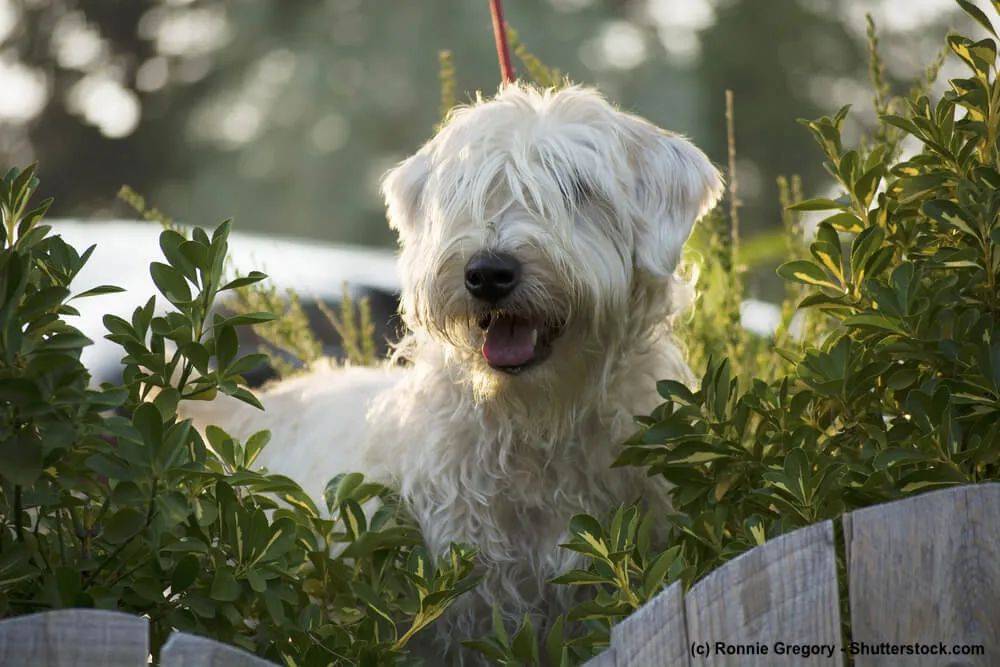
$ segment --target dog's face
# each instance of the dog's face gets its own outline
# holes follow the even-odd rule
[[[596,360],[616,346],[634,322],[647,318],[653,302],[634,298],[640,283],[647,294],[650,285],[666,287],[694,221],[714,203],[722,189],[719,174],[704,155],[684,139],[665,132],[639,118],[616,110],[594,91],[575,87],[553,92],[516,85],[505,87],[495,98],[456,110],[438,133],[418,153],[388,172],[383,185],[391,225],[400,235],[403,316],[412,330],[438,338],[485,398],[511,388],[535,385],[558,391],[569,383],[585,382],[589,372],[599,371]]]

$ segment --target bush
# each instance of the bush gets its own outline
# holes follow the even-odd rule
[[[154,656],[172,628],[207,635],[279,661],[307,666],[344,661],[370,665],[403,658],[409,640],[438,617],[454,598],[474,585],[472,551],[456,546],[434,568],[423,549],[420,535],[388,490],[352,474],[331,481],[327,499],[332,518],[324,518],[294,480],[250,468],[269,438],[265,431],[242,443],[209,426],[206,441],[176,411],[181,400],[208,400],[220,392],[257,406],[241,375],[263,362],[263,355],[238,356],[236,328],[271,321],[272,315],[260,312],[223,317],[212,313],[217,295],[263,280],[261,272],[223,282],[229,223],[222,223],[211,236],[196,227],[189,238],[169,228],[159,238],[166,261],[151,264],[152,278],[171,310],[157,316],[155,296],[135,310],[130,320],[107,315],[108,338],[125,348],[123,385],[89,389],[90,376],[78,359],[89,341],[65,321],[75,313],[71,300],[116,290],[101,286],[70,298],[70,285],[94,248],[79,255],[41,223],[48,201],[28,211],[28,202],[37,185],[33,168],[7,173],[0,192],[3,221],[0,255],[0,395],[3,401],[0,443],[0,616],[61,607],[98,607],[148,615]],[[360,505],[377,496],[382,505],[368,522]]]

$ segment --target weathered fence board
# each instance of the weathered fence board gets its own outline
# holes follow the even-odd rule
[[[833,529],[829,520],[774,539],[724,565],[693,586],[686,598],[688,641],[694,647],[702,646],[705,655],[692,657],[692,664],[763,666],[786,664],[827,666],[842,663],[839,603]],[[779,651],[804,646],[831,646],[832,655],[817,654],[806,657]],[[732,654],[720,653],[718,642],[723,643]]]
[[[611,631],[611,648],[587,663],[587,667],[615,667],[625,665],[647,665],[651,666],[668,665],[672,667],[686,667],[689,663],[683,592],[680,582],[675,582],[630,616],[627,621],[614,626]]]
[[[160,656],[160,667],[276,667],[274,664],[235,647],[223,644],[207,638],[185,633],[173,633],[163,647]]]
[[[849,566],[849,587],[853,642],[865,642],[872,646],[885,642],[898,645],[911,643],[984,646],[985,655],[915,655],[854,655],[857,667],[904,664],[908,665],[1000,665],[1000,484],[958,487],[892,503],[859,510],[845,518],[844,528]]]
[[[147,664],[149,652],[147,619],[125,613],[88,609],[67,609],[18,617],[0,622],[0,665],[7,667],[88,667],[94,665],[105,667],[139,667]]]
[[[615,650],[612,643],[612,646],[586,662],[584,667],[616,667],[617,663]]]

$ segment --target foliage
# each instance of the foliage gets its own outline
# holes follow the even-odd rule
[[[279,376],[286,377],[298,371],[308,370],[315,363],[325,358],[322,342],[314,332],[299,295],[294,289],[288,288],[282,293],[257,270],[245,275],[235,271],[234,280],[238,286],[230,291],[224,306],[242,315],[260,312],[274,313],[276,317],[258,324],[254,332],[261,343],[261,351]],[[374,365],[376,361],[374,331],[368,298],[364,297],[355,305],[345,281],[338,315],[319,300],[316,306],[341,338],[346,360],[357,365]],[[148,206],[145,198],[126,184],[119,190],[118,197],[144,219],[161,225],[164,229],[182,233],[183,229],[157,208]],[[228,259],[224,267],[231,272]],[[442,54],[442,68],[447,60]]]
[[[557,69],[545,65],[539,58],[529,51],[516,30],[508,24],[505,28],[507,33],[510,48],[521,64],[524,69],[528,79],[545,88],[557,88],[567,85],[570,80]]]
[[[147,206],[147,199],[129,185],[122,185],[117,194],[117,198],[129,206],[133,211],[141,216],[144,220],[157,223],[165,229],[171,229],[175,231],[180,231],[173,219],[155,207]]]
[[[342,296],[338,314],[319,300],[317,304],[318,308],[340,337],[347,361],[359,366],[371,366],[377,363],[374,334],[375,328],[372,319],[369,298],[363,297],[356,306],[345,281],[342,290]]]
[[[576,515],[570,522],[567,542],[562,547],[581,554],[588,566],[571,570],[550,581],[556,585],[589,587],[593,594],[557,620],[547,632],[540,651],[532,621],[526,617],[509,639],[499,614],[495,614],[493,635],[465,642],[467,646],[504,665],[533,665],[546,664],[556,666],[580,664],[608,645],[611,624],[629,615],[671,583],[690,574],[679,544],[663,550],[657,533],[663,517],[634,505],[617,509],[605,524],[588,515]]]
[[[297,291],[288,287],[282,294],[271,282],[264,281],[236,289],[224,305],[236,313],[249,313],[261,310],[278,313],[277,318],[258,327],[255,332],[262,343],[261,348],[272,368],[282,377],[309,370],[318,362],[327,358],[322,342],[314,330]],[[361,366],[372,366],[378,362],[375,344],[375,328],[372,319],[369,298],[363,297],[356,304],[345,281],[337,312],[318,299],[314,305],[339,335],[345,362]]]
[[[590,587],[593,595],[570,611],[558,628],[573,629],[549,657],[550,664],[576,664],[606,646],[609,628],[672,580],[688,586],[732,558],[783,533],[863,507],[938,488],[1000,479],[1000,251],[1000,83],[997,79],[997,42],[951,35],[947,45],[969,70],[934,104],[919,85],[905,100],[877,97],[882,126],[856,149],[845,147],[840,133],[849,109],[804,124],[823,151],[826,168],[844,191],[839,197],[799,200],[784,217],[787,230],[799,229],[798,212],[824,211],[806,255],[778,268],[811,333],[799,339],[789,335],[790,307],[775,340],[749,341],[752,355],[729,343],[728,333],[699,320],[685,331],[705,335],[687,343],[723,352],[707,359],[697,388],[666,380],[657,385],[664,402],[639,421],[640,429],[625,445],[615,465],[641,467],[671,483],[674,514],[652,518],[638,506],[619,509],[606,523],[585,515],[573,518],[567,547],[584,555],[585,567],[558,576],[552,583]],[[541,664],[533,654],[505,646],[493,636],[474,645],[506,664]],[[708,293],[734,284],[731,251],[711,254]],[[643,525],[665,522],[666,535],[644,539]],[[896,157],[899,144],[918,141],[920,150],[904,160]],[[724,235],[723,214],[717,210],[709,220],[710,234]],[[960,5],[996,37],[993,27],[971,4]],[[725,318],[731,313],[707,314],[696,317]],[[802,243],[794,234],[789,247]]]
[[[268,361],[280,377],[287,377],[299,369],[306,369],[323,356],[322,344],[311,328],[309,320],[297,292],[289,288],[282,292],[269,281],[263,281],[234,290],[225,305],[238,314],[263,310],[277,314],[277,319],[259,326],[254,330],[261,342],[260,351],[268,356]]]
[[[90,342],[64,320],[74,314],[68,287],[94,248],[79,255],[40,222],[50,201],[29,210],[28,202],[37,184],[33,167],[4,177],[0,194],[3,223],[0,268],[3,326],[0,336],[0,394],[4,399],[0,428],[0,616],[59,607],[98,607],[146,615],[150,620],[154,655],[172,628],[208,635],[276,660],[301,665],[348,662],[366,664],[405,660],[408,642],[472,585],[473,552],[457,545],[434,567],[423,550],[420,534],[388,490],[352,474],[332,481],[327,490],[328,516],[324,516],[293,480],[251,468],[270,436],[263,431],[240,443],[216,427],[207,427],[204,438],[176,413],[180,401],[209,399],[221,392],[256,406],[241,375],[264,361],[263,354],[238,355],[236,329],[273,320],[266,311],[223,316],[212,309],[217,296],[264,280],[260,272],[223,282],[229,223],[223,223],[211,234],[194,227],[189,238],[170,228],[159,236],[165,261],[151,264],[151,276],[167,305],[164,315],[154,296],[127,319],[107,315],[108,338],[125,348],[123,384],[92,389],[79,352]],[[117,289],[100,286],[72,297],[92,296]],[[361,507],[378,505],[369,519]]]

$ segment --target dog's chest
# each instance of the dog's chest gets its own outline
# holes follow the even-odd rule
[[[535,569],[561,561],[558,545],[563,540],[570,517],[581,512],[602,515],[635,493],[628,473],[610,468],[616,434],[597,423],[586,422],[579,431],[559,440],[544,442],[510,430],[485,428],[480,420],[471,420],[461,429],[453,422],[448,442],[428,443],[422,454],[419,469],[409,471],[411,492],[405,494],[433,551],[440,551],[453,541],[475,545],[484,561],[494,564],[533,561]]]

